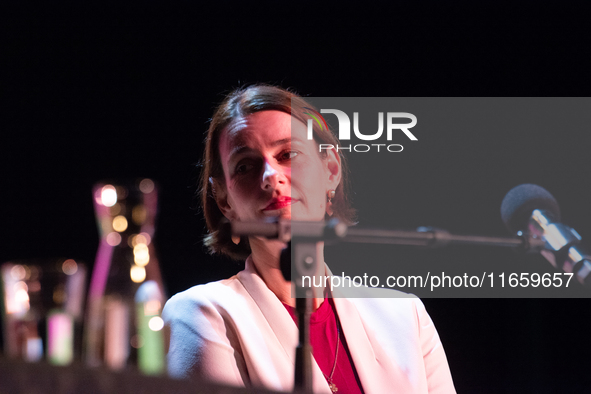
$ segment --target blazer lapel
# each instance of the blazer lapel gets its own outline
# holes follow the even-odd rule
[[[279,370],[285,371],[280,377],[283,387],[289,390],[293,388],[294,381],[295,359],[295,351],[298,341],[298,330],[291,317],[288,312],[276,296],[272,293],[258,274],[250,256],[246,259],[245,269],[238,274],[238,278],[250,296],[255,301],[266,321],[275,335],[277,340],[277,345],[282,347],[284,356],[279,360],[274,360]],[[312,358],[313,389],[315,393],[321,393],[332,394],[321,371],[314,358]],[[258,371],[264,376],[268,371]],[[265,324],[262,321],[258,324]]]
[[[406,375],[398,366],[394,365],[375,338],[370,327],[365,327],[357,309],[352,302],[344,298],[334,298],[334,302],[354,365],[365,393],[396,393],[412,393],[414,390]]]
[[[394,364],[374,335],[371,327],[366,327],[356,306],[345,295],[342,290],[337,289],[331,293],[336,309],[353,363],[365,393],[411,393],[416,392],[407,376],[398,365]],[[325,265],[326,275],[332,276],[330,269]]]

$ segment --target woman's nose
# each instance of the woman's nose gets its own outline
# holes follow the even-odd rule
[[[275,188],[277,181],[278,173],[276,169],[267,161],[265,160],[263,173],[262,178],[262,182],[261,187],[264,189]]]

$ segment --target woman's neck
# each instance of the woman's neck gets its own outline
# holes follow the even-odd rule
[[[255,267],[261,277],[267,286],[278,298],[282,302],[295,308],[295,298],[292,298],[291,281],[285,280],[281,271],[280,258],[282,250],[286,247],[285,243],[276,240],[272,241],[255,237],[249,238],[252,254],[252,260]],[[323,243],[319,242],[317,245],[317,259],[318,275],[324,276],[325,272],[323,254]],[[324,299],[324,288],[314,288],[316,297],[313,303],[313,309],[316,310],[322,303]]]

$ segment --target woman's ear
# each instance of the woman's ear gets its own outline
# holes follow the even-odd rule
[[[341,179],[341,160],[339,155],[337,151],[333,148],[327,150],[326,165],[327,172],[328,178],[328,190],[335,190],[340,183]]]
[[[228,200],[228,195],[226,187],[224,183],[220,182],[216,179],[210,178],[210,181],[212,189],[212,193],[216,202],[218,207],[224,216],[229,220],[233,220],[235,215],[233,209]]]

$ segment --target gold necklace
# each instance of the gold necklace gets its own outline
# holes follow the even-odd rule
[[[338,353],[340,341],[340,326],[338,320],[339,319],[335,316],[337,327],[337,342],[335,355],[335,359],[331,373],[329,377],[328,377],[323,373],[329,385],[329,387],[332,392],[332,393],[336,393],[338,390],[337,386],[333,383],[332,379],[336,368],[338,357]]]

